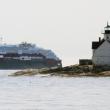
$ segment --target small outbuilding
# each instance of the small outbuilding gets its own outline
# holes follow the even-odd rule
[[[92,65],[92,60],[90,59],[79,59],[79,65]]]

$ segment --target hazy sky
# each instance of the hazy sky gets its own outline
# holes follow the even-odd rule
[[[0,0],[0,35],[4,38],[4,42],[9,43],[19,43],[23,41],[31,42],[37,44],[38,46],[53,50],[63,61],[63,65],[73,64],[78,63],[78,59],[81,58],[91,58],[92,54],[91,46],[91,42],[95,40],[98,40],[98,37],[102,36],[101,32],[106,24],[107,21],[110,21],[110,0]]]

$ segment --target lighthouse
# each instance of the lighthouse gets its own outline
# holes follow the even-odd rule
[[[98,66],[110,66],[110,26],[107,21],[107,25],[108,26],[104,27],[104,34],[103,32],[104,37],[101,39],[99,36],[99,41],[93,41],[92,44],[92,51],[93,49],[92,59],[93,65]]]
[[[110,26],[107,21],[107,25],[104,29],[104,34],[103,32],[104,36],[104,40],[106,40],[110,41]]]

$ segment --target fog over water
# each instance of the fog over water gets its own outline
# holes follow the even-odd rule
[[[4,70],[0,70],[0,110],[110,110],[110,78],[108,77],[75,77],[77,78],[71,77],[60,77],[56,76],[51,77],[48,75],[39,75],[30,77],[30,76],[13,77],[9,77],[8,75],[16,71]]]

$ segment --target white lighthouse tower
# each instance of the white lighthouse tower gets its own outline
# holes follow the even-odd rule
[[[92,42],[92,46],[93,52],[92,61],[95,66],[110,66],[110,26],[107,21],[107,25],[104,29],[104,33],[102,34],[104,34],[104,38],[103,39],[99,38],[99,41]]]
[[[104,29],[104,34],[103,32],[104,36],[104,40],[109,40],[110,42],[110,26],[107,21],[107,25]]]

